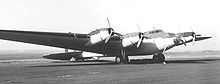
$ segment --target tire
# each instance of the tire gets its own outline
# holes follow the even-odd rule
[[[156,63],[163,63],[165,60],[165,56],[164,55],[160,53],[161,54],[154,55],[153,57],[153,61]]]
[[[118,64],[120,64],[122,61],[120,57],[118,56],[115,57],[115,62]]]
[[[126,59],[121,58],[120,56],[116,56],[115,61],[115,63],[120,64],[128,64],[129,63],[129,59],[127,55],[127,57],[124,58]]]

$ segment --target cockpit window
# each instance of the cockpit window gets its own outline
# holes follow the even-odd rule
[[[150,31],[149,34],[153,34],[158,33],[163,31],[161,30],[152,30],[154,31]]]
[[[92,35],[100,33],[102,31],[107,31],[109,29],[107,28],[100,28],[102,29],[97,29],[89,33],[89,35]]]

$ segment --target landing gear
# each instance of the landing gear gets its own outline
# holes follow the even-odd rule
[[[119,64],[128,64],[130,62],[128,56],[123,57],[121,56],[116,56],[115,58],[115,62]]]
[[[153,59],[154,63],[161,63],[166,64],[165,61],[165,56],[161,53],[155,53],[157,54],[153,55]]]
[[[84,62],[85,60],[86,59],[80,58],[75,58],[73,57],[68,61],[73,62]]]
[[[101,58],[99,57],[93,57],[94,60],[97,61]]]
[[[121,49],[121,55],[117,56],[116,55],[115,62],[119,64],[119,63],[124,64],[128,64],[130,62],[128,56],[126,54],[124,49]]]
[[[118,56],[115,57],[115,62],[119,64],[122,62],[122,59]]]

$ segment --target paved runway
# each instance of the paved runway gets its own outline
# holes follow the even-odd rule
[[[208,57],[200,58],[171,58],[167,59],[167,65],[161,64],[154,64],[151,60],[147,59],[137,60],[131,60],[131,64],[121,65],[114,64],[111,60],[107,61],[101,60],[103,61],[97,62],[90,61],[84,62],[65,62],[44,60],[40,59],[30,61],[21,61],[17,60],[1,61],[0,64],[1,65],[0,70],[0,82],[4,84],[220,84],[220,57]]]

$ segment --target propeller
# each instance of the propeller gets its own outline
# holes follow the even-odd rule
[[[107,43],[113,34],[114,33],[113,29],[109,28],[108,32],[109,30],[109,36],[106,38],[105,43]]]
[[[193,37],[193,41],[192,39],[193,43],[192,45],[194,45],[195,44],[196,34],[192,33],[194,34],[192,35]]]
[[[155,26],[153,26],[153,29],[156,30]]]
[[[114,32],[114,31],[112,27],[108,18],[107,17],[107,21],[109,26],[108,30],[109,34],[110,35],[106,38],[105,43],[106,43],[110,40],[111,36],[113,36],[115,34],[119,36],[123,36],[121,34]]]
[[[185,46],[187,46],[186,43],[185,37],[183,37],[185,41],[184,42],[181,38],[181,40]]]
[[[196,35],[193,31],[192,27],[189,25],[190,28],[192,32],[193,39],[192,40],[193,44],[192,45],[196,44],[195,43]]]
[[[201,34],[196,34],[193,30],[191,26],[189,26],[192,32],[193,39],[192,40],[193,44],[191,45],[194,45],[195,44],[196,36],[201,36]]]
[[[187,46],[186,43],[185,37],[182,36],[181,33],[178,33],[176,37],[176,39],[179,40],[177,41],[182,43],[186,46]],[[184,33],[183,32],[183,34],[184,34]],[[184,39],[181,39],[182,38]]]
[[[106,38],[105,43],[107,43],[111,37],[113,35],[114,31],[111,27],[111,25],[109,19],[107,17],[107,21],[109,26],[108,32],[109,30],[109,36]]]
[[[140,29],[139,25],[137,23],[137,26],[139,30],[139,35],[138,33],[140,40],[139,38],[137,45],[137,47],[138,49],[143,40],[144,35],[143,34]]]
[[[161,52],[164,53],[166,51],[167,47],[164,47],[164,50]]]
[[[186,45],[186,41],[185,37],[182,36],[181,35],[180,30],[180,25],[178,25],[178,32],[179,32],[178,36],[180,36],[182,37],[179,38],[182,43],[186,46],[188,45]],[[184,40],[182,39],[181,38],[184,38]]]

